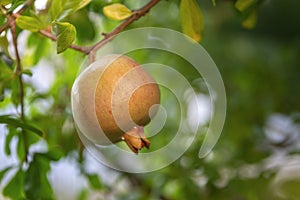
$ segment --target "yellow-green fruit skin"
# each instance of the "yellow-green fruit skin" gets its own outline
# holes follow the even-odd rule
[[[130,131],[135,125],[144,126],[150,122],[149,109],[154,105],[160,103],[160,94],[158,86],[151,76],[141,67],[135,61],[128,57],[123,55],[109,55],[98,60],[81,73],[76,80],[72,89],[72,108],[75,122],[79,130],[92,141],[97,144],[105,144],[114,143],[120,141],[122,136],[125,132]]]

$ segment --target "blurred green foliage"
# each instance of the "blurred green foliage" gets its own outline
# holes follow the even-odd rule
[[[102,8],[112,3],[124,3],[128,8],[137,9],[144,5],[145,1],[125,0],[106,1],[102,0],[83,1],[88,4],[80,10],[76,3],[55,4],[55,8],[51,7],[51,2],[62,2],[59,0],[49,1],[47,10],[38,12],[33,5],[23,14],[33,20],[38,20],[32,16],[35,12],[42,22],[26,27],[27,21],[19,21],[18,35],[23,45],[20,49],[25,83],[25,120],[20,119],[20,89],[15,73],[16,63],[10,49],[11,38],[8,32],[3,32],[0,37],[1,50],[0,55],[0,123],[6,124],[0,131],[5,137],[4,145],[0,147],[7,157],[18,160],[17,164],[7,165],[0,160],[0,181],[5,179],[10,172],[10,179],[0,184],[3,195],[15,199],[56,199],[63,195],[54,191],[48,177],[52,164],[64,159],[71,158],[76,160],[76,167],[89,184],[78,193],[78,199],[92,199],[93,194],[101,194],[101,199],[170,199],[174,200],[191,199],[299,199],[299,176],[296,172],[291,175],[283,172],[291,161],[299,165],[299,153],[300,130],[299,126],[300,96],[300,25],[299,0],[284,1],[277,0],[259,1],[214,1],[197,1],[202,11],[204,22],[204,34],[201,43],[214,60],[220,71],[227,91],[227,118],[221,137],[209,156],[199,160],[198,153],[203,138],[199,136],[180,159],[168,166],[155,172],[140,174],[130,174],[117,171],[118,177],[113,183],[101,180],[102,174],[90,173],[86,168],[85,151],[78,137],[73,122],[70,104],[70,96],[72,85],[86,57],[83,53],[69,49],[57,56],[55,43],[36,32],[29,32],[22,29],[34,31],[45,28],[45,23],[52,26],[52,20],[62,19],[76,29],[75,43],[84,46],[93,44],[102,38],[101,32],[109,32],[121,22],[111,21],[103,15]],[[180,15],[180,0],[174,1],[162,1],[143,17],[131,25],[127,29],[149,26],[170,28],[181,32]],[[183,59],[165,52],[155,52],[149,50],[128,54],[141,63],[158,62],[171,66],[182,73],[191,83],[196,91],[207,95],[207,88],[197,82],[201,77]],[[170,115],[159,139],[153,138],[153,148],[158,149],[172,139],[172,133],[176,132],[180,115],[177,102],[167,89],[162,88],[162,102]],[[274,140],[266,134],[267,122],[270,116],[278,113],[292,121],[290,126],[283,126],[280,133],[284,135],[282,140]],[[53,79],[43,88],[31,81],[35,77],[47,76],[53,74]],[[36,152],[31,150],[32,145],[37,143],[46,144],[46,151]],[[14,0],[12,1],[0,1],[2,5],[12,2],[12,10],[25,1]],[[5,24],[5,7],[1,7],[0,23]],[[37,66],[45,67],[48,73],[37,73]],[[288,131],[292,124],[297,128],[290,136]],[[71,44],[73,40],[63,44],[62,52]],[[123,181],[127,186],[125,191],[118,188]],[[271,161],[280,154],[279,164]],[[246,21],[253,20],[253,12],[257,12],[257,21]],[[244,28],[250,28],[255,24],[254,29],[250,30]],[[17,141],[17,145],[12,145],[13,141]]]

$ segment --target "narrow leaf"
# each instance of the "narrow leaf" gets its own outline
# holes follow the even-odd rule
[[[17,148],[17,154],[20,161],[24,161],[25,159],[26,154],[25,147],[24,138],[21,134],[18,139]]]
[[[80,2],[79,0],[79,4],[76,9],[77,10],[78,10],[84,7],[92,1],[93,0],[81,0]]]
[[[19,127],[29,131],[31,131],[35,133],[40,136],[44,135],[43,134],[43,132],[39,129],[34,126],[33,126],[29,124],[25,123],[18,119],[10,117],[6,115],[2,116],[0,116],[0,124],[7,124],[15,127]]]
[[[246,17],[247,18],[243,20],[242,25],[244,28],[251,29],[255,27],[257,22],[258,15],[257,10],[253,10],[253,11],[249,13],[250,14]]]
[[[245,11],[247,9],[252,5],[253,5],[254,2],[256,2],[256,0],[237,0],[235,4],[235,8],[241,12]]]
[[[13,11],[21,5],[25,3],[27,1],[25,0],[13,0],[11,1],[12,5],[9,9],[8,12],[9,12]]]
[[[45,28],[45,26],[42,21],[37,18],[38,17],[23,16],[19,16],[16,20],[17,25],[22,29],[27,30],[34,32],[36,32]]]
[[[0,46],[2,50],[3,50],[6,55],[10,55],[9,54],[8,48],[9,44],[6,36],[4,35],[5,36],[0,36]]]
[[[97,174],[88,174],[87,177],[92,188],[95,189],[101,189],[102,187],[102,183],[101,183],[99,178]]]
[[[109,18],[115,20],[123,20],[129,17],[134,13],[124,5],[119,3],[115,3],[104,7],[103,9],[103,13]]]
[[[16,76],[12,79],[11,84],[11,91],[12,89],[11,96],[11,102],[16,106],[18,106],[20,102],[20,93],[19,82],[17,78],[16,77]]]
[[[8,167],[7,167],[0,171],[0,183],[1,181],[5,175],[11,168],[10,166]]]
[[[182,28],[183,33],[187,35],[193,39],[198,42],[202,39],[204,26],[202,13],[200,8],[196,1],[197,0],[181,0],[180,9],[180,16]]]
[[[54,24],[54,28],[56,33],[57,39],[57,53],[60,53],[64,51],[74,42],[76,35],[76,31],[75,27],[71,24],[67,22],[55,22]]]
[[[5,154],[8,156],[12,155],[11,154],[10,143],[12,139],[16,134],[17,133],[12,130],[10,130],[6,136],[5,139],[5,148],[4,146],[5,150]]]
[[[216,0],[212,0],[213,7],[214,6],[216,6]]]
[[[27,69],[23,69],[25,70],[22,70],[22,74],[25,74],[31,77],[33,75],[31,71],[32,70]]]
[[[12,199],[25,199],[24,186],[24,172],[21,170],[23,169],[19,169],[12,179],[10,181],[4,188],[3,191],[3,195],[11,198]]]

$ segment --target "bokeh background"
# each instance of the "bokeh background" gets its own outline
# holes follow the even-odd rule
[[[26,84],[25,109],[28,121],[47,133],[44,139],[38,139],[32,136],[32,144],[29,149],[30,160],[36,163],[22,168],[29,169],[24,182],[33,184],[36,189],[28,192],[30,199],[37,199],[39,193],[43,193],[51,199],[155,199],[227,199],[240,200],[273,199],[300,199],[300,193],[300,77],[300,2],[296,0],[283,1],[279,0],[266,0],[261,2],[258,9],[258,20],[256,26],[250,30],[243,28],[241,24],[244,16],[235,9],[232,1],[216,1],[216,7],[209,1],[198,1],[204,16],[204,37],[200,44],[205,48],[217,65],[223,79],[227,95],[227,115],[222,135],[213,150],[206,158],[200,159],[198,155],[203,138],[201,132],[189,149],[177,161],[162,169],[150,173],[138,174],[131,174],[113,170],[102,165],[84,149],[80,142],[73,122],[70,104],[70,94],[73,82],[86,58],[82,53],[70,49],[57,56],[54,42],[36,33],[21,31],[18,37],[23,66],[32,71],[32,77],[24,76]],[[210,100],[206,85],[201,76],[181,58],[166,52],[159,52],[149,49],[128,54],[140,63],[157,62],[173,67],[185,76],[198,94],[198,98],[186,102],[186,111],[191,113],[197,100],[202,115],[195,115],[194,120],[199,120],[202,124],[201,130],[209,125]],[[108,32],[120,23],[107,19],[102,13],[102,8],[109,1],[93,0],[88,6],[68,17],[67,21],[72,22],[77,30],[76,43],[80,45],[92,44],[99,40],[102,32]],[[18,170],[20,153],[19,148],[20,130],[0,124],[0,191],[4,188]],[[173,1],[162,1],[145,16],[128,27],[128,29],[151,26],[168,28],[181,31],[179,16],[179,0]],[[151,139],[154,149],[167,144],[177,130],[180,113],[177,101],[167,89],[162,88],[162,104],[166,106],[168,117],[166,125],[159,134]],[[17,114],[13,94],[17,84],[13,84],[5,92],[5,98],[0,104],[1,115]],[[125,0],[116,2],[122,2],[132,9],[140,8],[146,1]],[[0,73],[1,81],[7,62],[0,61]],[[21,182],[14,184],[16,194],[22,187]],[[42,1],[36,1],[36,6],[43,6]],[[8,46],[9,53],[13,56],[12,46]],[[49,159],[37,157],[46,155]],[[7,199],[3,195],[0,199]]]

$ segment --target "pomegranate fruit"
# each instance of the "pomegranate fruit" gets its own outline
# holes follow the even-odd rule
[[[123,55],[108,55],[98,60],[85,69],[77,78],[74,83],[72,90],[72,110],[75,123],[81,133],[83,133],[88,139],[97,144],[106,145],[124,140],[131,150],[136,153],[144,147],[149,148],[150,143],[144,134],[143,127],[149,123],[151,119],[149,115],[150,108],[154,105],[160,103],[160,92],[157,84],[149,74],[132,59]],[[151,116],[156,113],[156,109],[151,109]]]

